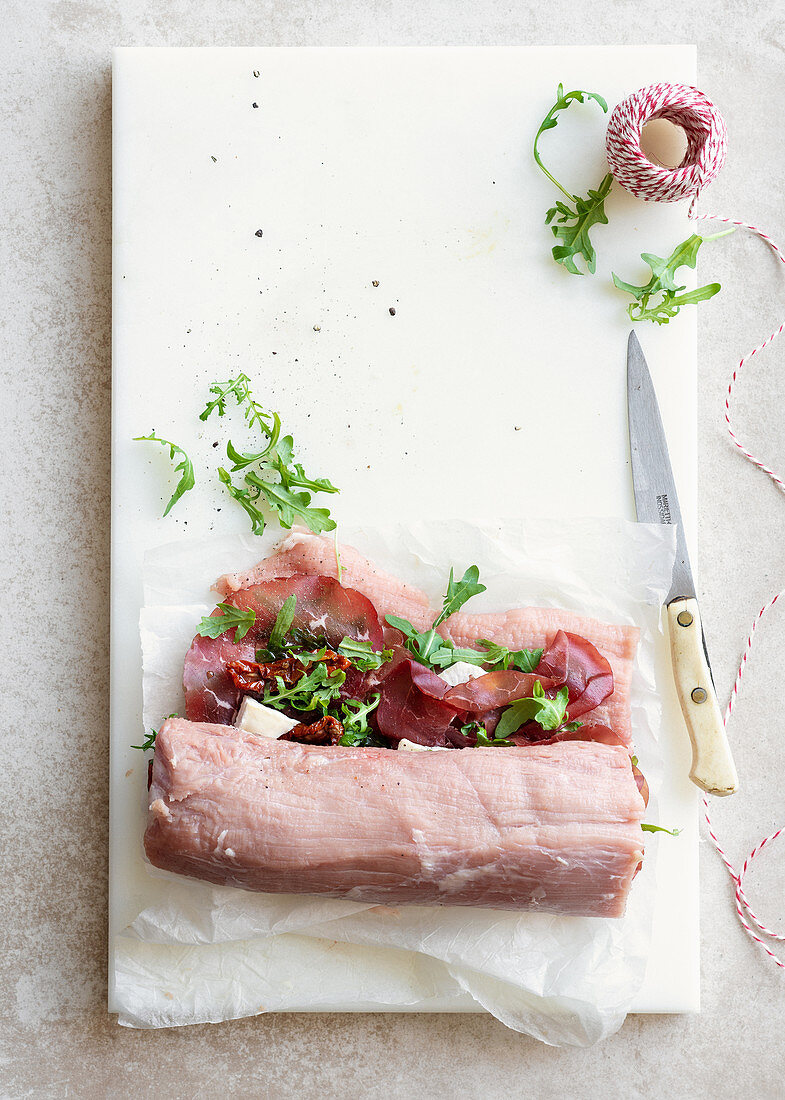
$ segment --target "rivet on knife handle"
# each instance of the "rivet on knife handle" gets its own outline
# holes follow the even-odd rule
[[[730,795],[738,788],[738,779],[704,650],[702,629],[697,601],[693,598],[678,598],[667,605],[672,661],[678,697],[693,747],[693,760],[690,775],[691,780],[706,792],[716,795]]]

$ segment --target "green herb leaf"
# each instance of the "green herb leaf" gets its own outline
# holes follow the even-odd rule
[[[226,603],[219,603],[218,606],[224,614],[203,617],[196,635],[212,638],[216,638],[230,630],[235,628],[234,644],[243,639],[255,622],[255,612],[251,609],[245,610]]]
[[[656,833],[657,832],[662,832],[675,837],[680,835],[682,830],[678,828],[670,829],[652,824],[642,823],[641,825],[641,829],[646,832]]]
[[[274,650],[282,647],[286,636],[290,630],[294,617],[297,599],[296,595],[291,594],[284,602],[278,614],[270,635],[268,644],[270,649]]]
[[[596,251],[590,239],[589,232],[596,224],[607,224],[608,219],[603,205],[611,189],[613,178],[609,172],[596,190],[589,189],[586,198],[575,196],[572,207],[559,200],[546,214],[546,224],[550,224],[553,235],[563,243],[553,246],[552,253],[555,260],[573,274],[580,275],[585,274],[576,266],[575,257],[582,256],[589,273],[594,274],[596,270]]]
[[[153,441],[169,448],[170,458],[173,462],[177,455],[182,455],[181,459],[175,466],[175,472],[181,473],[181,477],[165,509],[163,516],[167,515],[180,498],[195,486],[195,477],[192,463],[188,455],[179,445],[159,437],[153,432],[148,436],[134,437],[134,441]]]
[[[139,745],[133,745],[130,747],[144,751],[155,748],[155,744],[158,732],[159,731],[153,729],[148,733],[146,734],[143,744]],[[168,715],[164,721],[170,718],[180,717],[176,712]]]
[[[562,193],[568,201],[559,200],[546,214],[546,224],[551,224],[555,220],[558,224],[551,225],[552,233],[564,243],[554,246],[552,253],[555,260],[573,274],[583,274],[575,264],[575,257],[582,256],[589,272],[593,274],[596,269],[596,253],[589,236],[589,231],[594,225],[607,223],[604,202],[611,189],[612,179],[610,173],[605,176],[597,189],[588,191],[586,198],[571,194],[546,168],[539,154],[538,143],[543,133],[556,127],[558,122],[557,115],[568,108],[572,102],[582,103],[592,99],[607,113],[607,104],[603,97],[596,93],[579,90],[564,93],[563,85],[559,83],[556,101],[544,119],[535,137],[533,151],[535,161],[546,176]]]
[[[354,699],[345,701],[341,707],[341,718],[344,728],[344,733],[338,743],[345,746],[356,746],[373,744],[376,740],[374,733],[368,722],[368,715],[374,711],[380,702],[380,694],[376,693],[364,701]]]
[[[351,661],[356,668],[361,671],[377,670],[383,664],[392,659],[393,651],[389,649],[378,652],[374,651],[369,641],[360,641],[344,636],[338,647],[338,652]]]
[[[499,665],[504,669],[512,668],[525,673],[534,673],[542,658],[544,652],[544,648],[528,649],[512,651],[487,640],[478,640],[478,644],[484,647],[486,651],[486,658],[483,663]]]
[[[559,690],[554,698],[547,697],[540,681],[535,681],[532,696],[514,701],[504,710],[496,729],[496,737],[506,737],[515,732],[526,722],[534,719],[544,730],[551,731],[561,728],[568,704],[568,689],[566,685]]]
[[[648,282],[640,286],[626,282],[613,273],[613,281],[617,288],[631,295],[636,301],[628,305],[628,314],[633,321],[649,320],[660,325],[668,323],[670,319],[678,314],[682,306],[708,300],[721,290],[720,283],[711,283],[687,292],[684,285],[677,285],[676,276],[678,270],[684,266],[695,270],[699,248],[704,241],[727,235],[733,229],[707,237],[695,234],[676,246],[670,256],[664,259],[653,254],[643,253],[641,257],[651,269],[652,274]]]
[[[494,736],[489,738],[483,726],[475,731],[476,741],[476,747],[501,747],[514,746],[515,743],[503,737],[498,736],[498,727]],[[461,732],[465,732],[468,727],[463,727]]]
[[[295,684],[287,688],[280,676],[276,680],[277,692],[269,689],[264,693],[263,703],[281,710],[286,705],[298,711],[320,711],[324,714],[328,713],[331,702],[338,697],[341,687],[345,680],[345,674],[339,670],[329,674],[325,663],[316,663],[311,670]]]
[[[301,522],[307,526],[315,533],[334,530],[336,525],[327,509],[310,507],[311,495],[305,492],[294,492],[281,483],[275,483],[262,480],[254,472],[245,474],[245,481],[252,489],[257,491],[257,500],[261,494],[266,498],[268,504],[277,512],[281,525],[288,529],[296,522]]]
[[[232,497],[242,506],[251,520],[253,534],[262,534],[265,526],[265,517],[260,507],[261,502],[277,514],[282,527],[290,528],[294,522],[302,522],[316,533],[332,530],[336,527],[327,509],[311,507],[311,494],[318,492],[333,494],[339,491],[327,478],[311,478],[300,463],[294,462],[294,446],[292,435],[281,436],[281,420],[279,414],[265,409],[253,397],[248,376],[240,373],[237,378],[211,385],[210,392],[213,396],[199,417],[205,422],[214,411],[223,416],[231,399],[241,408],[247,425],[260,434],[264,446],[260,451],[240,452],[230,440],[227,444],[227,455],[232,463],[231,472],[219,468],[219,477]],[[243,488],[232,482],[231,474],[246,470]]]
[[[263,533],[266,521],[264,516],[255,503],[259,500],[259,493],[254,494],[248,489],[243,490],[233,483],[229,474],[224,468],[218,468],[218,477],[223,483],[230,494],[241,506],[246,512],[251,520],[253,534],[259,535]]]
[[[479,568],[475,565],[471,565],[465,572],[460,581],[454,581],[454,571],[451,567],[448,584],[447,592],[443,600],[443,609],[432,625],[434,629],[452,614],[456,612],[473,596],[486,591],[486,585],[479,583]]]

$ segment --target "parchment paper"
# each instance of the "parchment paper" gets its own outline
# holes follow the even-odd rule
[[[147,1028],[222,1020],[268,1011],[413,1009],[466,1001],[466,995],[510,1027],[555,1045],[590,1045],[618,1030],[644,977],[655,885],[655,861],[650,853],[633,885],[625,918],[617,920],[448,907],[387,907],[316,898],[254,894],[193,881],[146,866],[145,887],[135,898],[136,915],[116,940],[114,998],[122,1025]],[[637,624],[643,632],[631,691],[635,749],[653,792],[646,819],[656,822],[656,794],[661,772],[657,743],[660,715],[654,672],[661,603],[670,583],[674,554],[673,529],[614,520],[514,521],[473,525],[461,521],[425,523],[407,527],[341,529],[340,540],[353,545],[381,567],[424,589],[437,607],[451,566],[458,572],[476,562],[488,590],[471,601],[476,613],[532,604],[565,607],[612,622]],[[166,545],[149,552],[145,562],[145,604],[140,621],[144,669],[144,722],[148,728],[183,705],[181,678],[183,658],[200,618],[217,602],[209,586],[222,573],[244,569],[268,554],[281,538],[280,531],[262,537],[236,536]],[[141,833],[127,842],[141,846]]]

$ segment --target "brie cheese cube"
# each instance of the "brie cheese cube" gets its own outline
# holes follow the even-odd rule
[[[450,686],[456,686],[467,682],[475,678],[485,675],[487,671],[478,666],[463,661],[459,661],[438,673],[439,677]]]
[[[443,746],[427,746],[415,743],[403,737],[398,744],[398,750],[421,752],[422,751],[451,751]]]
[[[243,699],[234,722],[235,726],[247,732],[260,736],[276,739],[287,733],[299,723],[273,708],[265,706],[252,697],[247,695]]]

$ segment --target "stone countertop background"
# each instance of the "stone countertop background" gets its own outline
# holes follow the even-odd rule
[[[0,705],[3,759],[0,813],[2,966],[0,1097],[198,1097],[509,1097],[696,1098],[783,1096],[785,977],[743,933],[734,915],[729,877],[705,842],[701,864],[703,1012],[697,1016],[630,1017],[618,1035],[590,1050],[549,1049],[481,1015],[281,1015],[161,1032],[121,1030],[106,1012],[111,201],[110,196],[110,49],[116,45],[446,45],[698,43],[700,87],[721,106],[731,134],[730,159],[702,208],[750,220],[785,241],[782,182],[785,172],[781,93],[785,43],[785,12],[781,5],[721,0],[636,6],[623,0],[510,4],[504,0],[352,0],[202,0],[4,0],[0,44],[0,161],[2,165],[0,398],[4,412],[0,549],[6,591],[4,688]],[[723,282],[722,296],[700,308],[700,563],[703,615],[720,696],[727,697],[746,633],[758,608],[785,582],[785,501],[778,489],[736,454],[724,431],[722,415],[727,378],[741,355],[785,317],[785,272],[757,239],[739,233],[711,252],[711,276]],[[765,619],[731,732],[745,793],[714,808],[717,826],[735,860],[785,817],[784,764],[778,751],[784,731],[785,608]],[[737,422],[740,433],[774,467],[785,467],[785,341],[755,360],[738,385]],[[772,924],[785,894],[785,849],[774,847],[749,876],[750,890]]]

